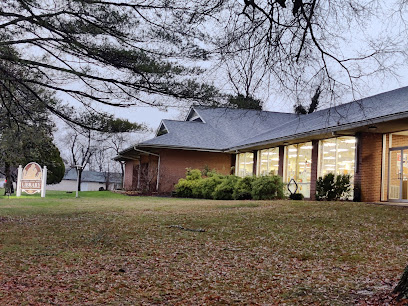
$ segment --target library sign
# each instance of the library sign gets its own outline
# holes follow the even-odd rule
[[[17,190],[17,196],[21,196],[21,192],[26,192],[24,193],[30,194],[41,193],[41,197],[45,197],[46,180],[47,174],[47,169],[45,165],[43,170],[40,165],[34,162],[29,162],[24,168],[20,165],[18,169]]]

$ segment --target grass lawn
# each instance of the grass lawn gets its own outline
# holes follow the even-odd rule
[[[396,283],[408,261],[408,208],[377,206],[369,204],[280,201],[217,201],[146,197],[128,197],[108,192],[83,192],[78,200],[75,195],[58,192],[48,192],[47,198],[42,199],[37,196],[28,196],[20,199],[0,197],[0,304],[161,304],[314,304],[346,305],[390,290]],[[205,229],[203,233],[170,226],[178,225],[188,229]]]

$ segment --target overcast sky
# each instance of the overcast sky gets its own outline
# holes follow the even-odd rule
[[[144,106],[134,106],[126,108],[102,107],[103,110],[114,114],[118,117],[127,119],[133,122],[144,123],[152,130],[142,136],[139,135],[135,138],[144,139],[151,137],[162,119],[169,119],[182,120],[189,109],[189,104],[184,107],[179,108],[169,107],[166,112],[156,108]],[[382,80],[377,76],[365,79],[357,92],[347,92],[335,102],[337,104],[350,102],[355,98],[359,98],[371,96],[379,93],[395,89],[408,85],[408,66],[406,62],[398,62],[394,75],[389,75]],[[339,46],[339,50],[344,54],[348,54],[349,51],[354,51],[359,49],[365,36],[370,36],[372,37],[381,36],[381,33],[390,33],[398,30],[395,22],[390,19],[380,22],[375,19],[370,22],[366,28],[367,32],[352,33],[349,44],[345,43],[345,46]],[[258,93],[256,97],[264,101],[264,110],[270,111],[289,112],[293,112],[293,107],[296,102],[293,97],[289,97],[274,91],[272,83],[268,88],[264,88],[262,92]],[[205,80],[211,82],[224,92],[231,93],[228,83],[220,70],[213,69],[214,63],[209,62],[205,65],[210,68]],[[320,102],[320,109],[330,106],[323,96]],[[308,103],[311,97],[304,97],[304,102]],[[407,40],[400,35],[402,41]],[[398,37],[397,31],[396,34],[394,37]]]

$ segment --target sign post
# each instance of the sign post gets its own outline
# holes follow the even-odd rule
[[[21,196],[21,187],[22,173],[23,169],[21,165],[20,164],[18,168],[17,185],[16,196],[19,197]]]
[[[42,176],[42,180],[41,193],[41,197],[45,197],[46,191],[47,174],[47,167],[45,166],[43,167]]]

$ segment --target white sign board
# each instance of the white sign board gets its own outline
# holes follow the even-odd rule
[[[41,197],[45,197],[46,180],[47,176],[47,169],[45,165],[43,170],[40,165],[34,162],[30,162],[23,169],[20,165],[18,170],[17,191],[17,196],[21,196],[21,192],[24,192],[28,194],[34,194],[38,192],[41,192]]]

